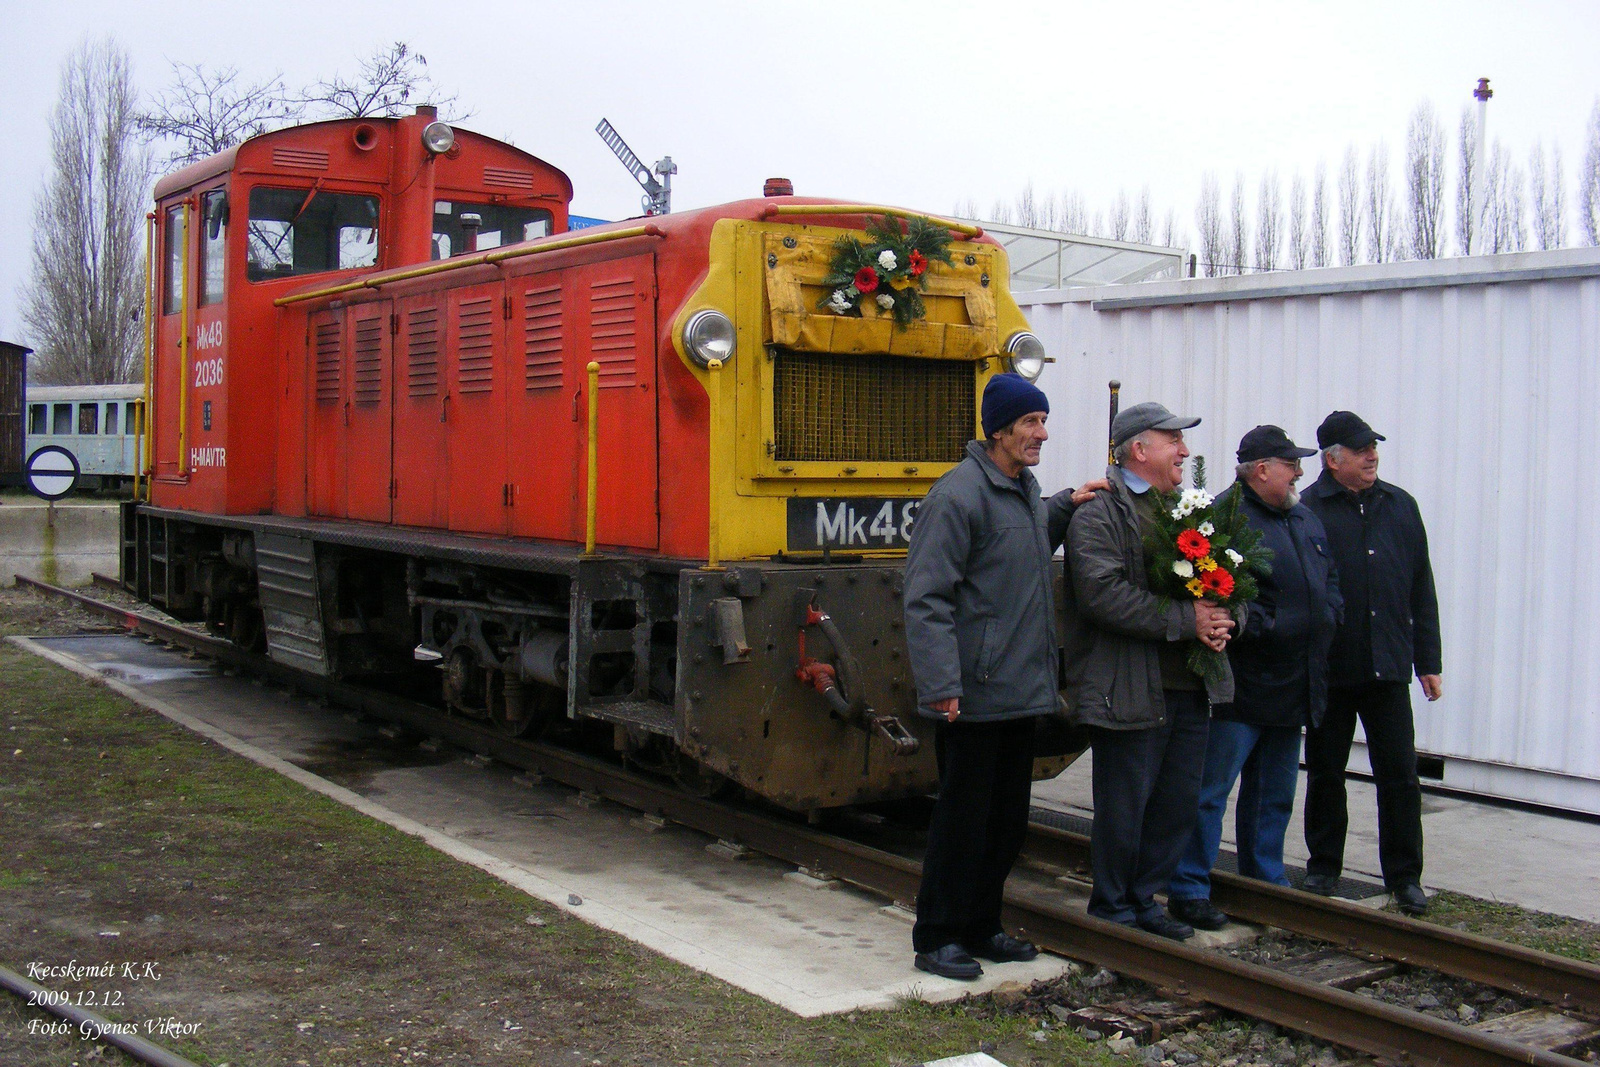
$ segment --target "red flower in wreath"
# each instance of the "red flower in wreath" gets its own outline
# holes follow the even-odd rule
[[[927,259],[920,251],[912,250],[909,256],[909,272],[912,277],[919,277],[927,270]]]
[[[1206,592],[1214,594],[1223,599],[1231,596],[1235,584],[1233,576],[1225,569],[1218,567],[1213,570],[1202,574],[1200,578],[1202,586]]]
[[[853,282],[855,288],[864,293],[871,293],[879,287],[880,282],[879,275],[872,267],[862,267],[856,272]]]
[[[1176,540],[1176,547],[1183,556],[1190,560],[1197,560],[1202,558],[1210,552],[1210,541],[1195,529],[1188,529],[1180,532]]]

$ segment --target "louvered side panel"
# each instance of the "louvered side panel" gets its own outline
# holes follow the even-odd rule
[[[603,388],[636,385],[638,342],[636,285],[632,277],[593,281],[590,285],[591,357],[600,364],[600,383]]]
[[[439,359],[440,351],[439,310],[436,306],[410,309],[406,316],[407,378],[407,395],[412,398],[423,398],[439,395]]]
[[[495,300],[486,296],[481,298],[464,299],[458,304],[456,328],[458,332],[457,389],[464,394],[492,392],[495,321]]]
[[[315,331],[315,399],[320,403],[337,403],[339,399],[342,364],[342,323],[336,319],[317,324]]]
[[[385,317],[357,318],[354,328],[353,361],[353,398],[356,404],[369,406],[380,403],[383,398],[383,331],[386,325]]]
[[[561,387],[563,380],[563,335],[562,290],[559,284],[527,289],[524,294],[524,337],[525,387],[528,391]]]

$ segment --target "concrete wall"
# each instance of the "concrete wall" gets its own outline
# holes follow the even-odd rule
[[[1123,406],[1152,399],[1205,420],[1186,435],[1194,452],[1207,456],[1213,492],[1231,483],[1237,441],[1252,426],[1270,421],[1313,448],[1318,423],[1333,408],[1354,409],[1385,435],[1380,475],[1415,494],[1428,527],[1443,626],[1445,698],[1430,705],[1414,694],[1419,749],[1445,758],[1444,785],[1600,814],[1600,559],[1600,504],[1586,440],[1600,407],[1600,249],[1572,250],[1017,294],[1036,331],[1056,359],[1039,382],[1051,399],[1050,437],[1039,472],[1046,492],[1084,480],[1105,467],[1108,379],[1121,379]],[[1321,471],[1316,458],[1307,461],[1305,485]]]
[[[0,502],[0,585],[13,586],[16,574],[58,585],[73,587],[88,585],[94,571],[115,576],[119,566],[119,509],[116,503],[68,502],[47,506],[44,501],[9,497]]]

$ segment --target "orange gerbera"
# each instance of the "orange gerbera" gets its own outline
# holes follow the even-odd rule
[[[1203,574],[1200,579],[1202,586],[1206,591],[1225,599],[1233,593],[1235,583],[1232,574],[1225,569],[1218,567]]]
[[[1188,529],[1180,532],[1176,540],[1176,546],[1182,555],[1191,560],[1198,560],[1208,555],[1210,548],[1210,541],[1196,530]]]

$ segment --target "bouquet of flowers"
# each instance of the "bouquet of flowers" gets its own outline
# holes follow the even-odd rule
[[[818,308],[842,315],[861,316],[862,301],[870,299],[880,308],[891,313],[897,325],[904,326],[925,315],[925,304],[918,290],[926,286],[925,274],[932,263],[951,264],[949,231],[926,218],[912,217],[903,232],[898,222],[886,216],[866,225],[867,243],[846,235],[836,241],[827,277],[822,281],[831,291]]]
[[[1204,459],[1196,457],[1194,488],[1172,493],[1158,493],[1154,536],[1145,543],[1151,590],[1168,599],[1207,600],[1227,608],[1238,618],[1259,593],[1256,576],[1271,573],[1271,552],[1261,546],[1261,535],[1248,524],[1241,511],[1241,495],[1235,491],[1214,499],[1205,489]],[[1209,684],[1221,680],[1226,655],[1197,642],[1188,654],[1187,666]]]

